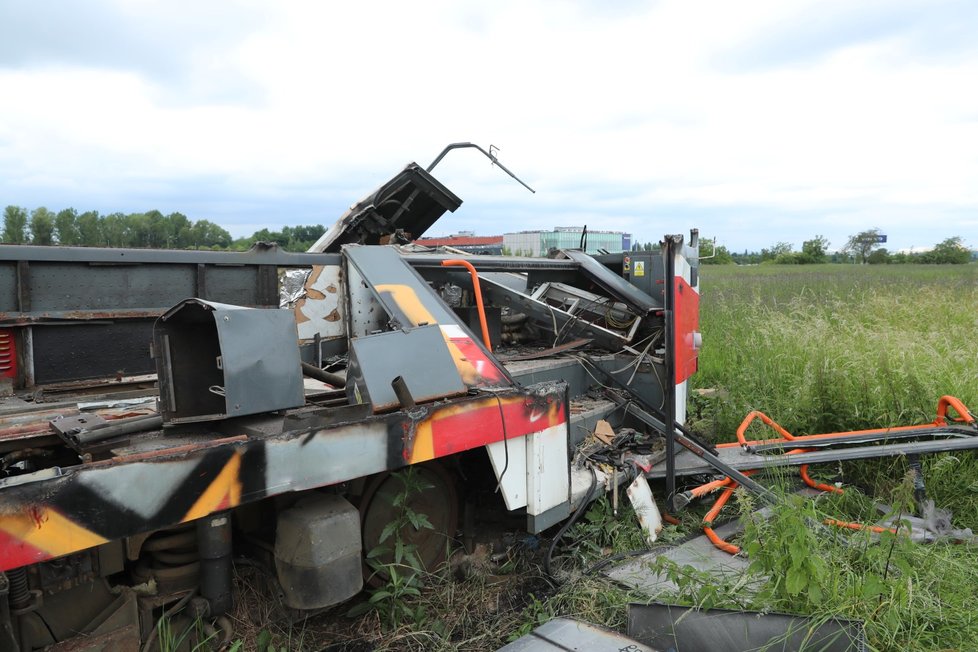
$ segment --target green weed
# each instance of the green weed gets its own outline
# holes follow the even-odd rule
[[[410,498],[427,489],[433,488],[414,467],[409,467],[391,476],[401,483],[401,490],[393,497],[393,505],[398,515],[384,527],[379,537],[379,545],[366,554],[368,563],[374,571],[374,575],[383,579],[384,583],[379,587],[371,590],[368,600],[354,606],[348,613],[351,618],[374,610],[378,613],[384,626],[392,631],[406,623],[422,629],[427,620],[427,613],[424,605],[417,600],[421,595],[422,582],[421,578],[425,570],[417,552],[417,545],[407,541],[403,535],[408,529],[434,529],[426,515],[411,508]]]

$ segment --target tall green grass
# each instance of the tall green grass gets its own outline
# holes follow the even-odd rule
[[[703,342],[698,373],[693,377],[694,387],[723,389],[719,398],[697,407],[700,429],[712,430],[720,439],[729,439],[747,412],[760,409],[793,433],[801,434],[917,423],[933,420],[938,397],[950,393],[973,405],[978,404],[978,265],[946,266],[862,266],[820,265],[810,266],[702,267],[701,327]]]
[[[904,266],[714,267],[702,269],[701,325],[704,342],[694,388],[716,388],[709,399],[693,398],[691,420],[696,430],[729,441],[746,413],[760,409],[795,435],[922,423],[933,420],[938,399],[949,393],[976,410],[978,398],[978,265],[960,266]],[[826,516],[871,522],[880,518],[872,499],[892,504],[907,503],[908,480],[906,459],[892,458],[854,462],[828,469],[830,475],[842,470],[847,482],[857,478],[873,497],[851,488],[842,496],[824,495],[815,503],[800,501],[781,506],[766,520],[751,520],[741,543],[750,553],[753,570],[785,583],[786,590],[761,593],[750,602],[756,608],[845,616],[865,620],[871,650],[978,650],[978,548],[974,545],[914,544],[902,536],[883,535],[879,540],[864,533],[822,532],[809,526]],[[929,456],[923,463],[928,495],[940,507],[952,510],[955,526],[978,529],[978,455],[970,452]],[[722,587],[711,588],[718,603],[734,606],[744,596],[724,594]],[[810,567],[794,563],[800,558],[819,561]],[[750,519],[749,503],[740,509]],[[913,510],[912,500],[900,509]]]

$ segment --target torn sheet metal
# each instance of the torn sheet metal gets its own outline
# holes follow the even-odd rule
[[[294,308],[296,302],[301,298],[305,296],[305,284],[312,270],[310,269],[287,269],[282,274],[280,278],[280,293],[279,308],[288,309]]]
[[[317,335],[324,340],[346,337],[345,305],[340,266],[332,266],[314,265],[306,276],[301,293],[291,306],[294,312],[300,341],[314,340]]]
[[[308,251],[313,252],[338,252],[343,244],[393,244],[413,240],[421,236],[447,211],[453,212],[463,203],[460,199],[416,163],[412,162],[380,188],[355,204],[336,221]]]
[[[607,329],[592,323],[581,317],[500,284],[490,279],[479,276],[483,291],[494,304],[506,307],[516,312],[525,314],[539,326],[554,333],[555,337],[569,340],[584,337],[591,339],[600,346],[609,350],[619,350],[631,341],[629,334]]]

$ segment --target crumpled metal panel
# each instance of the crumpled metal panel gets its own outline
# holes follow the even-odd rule
[[[194,422],[260,413],[301,406],[305,403],[294,313],[284,310],[247,308],[197,299],[187,299],[165,313],[154,326],[157,366],[160,382],[160,411],[166,423]]]
[[[279,307],[284,309],[287,308],[292,309],[297,301],[306,295],[305,284],[312,270],[310,269],[288,269],[284,271],[280,280],[280,294]]]
[[[406,241],[418,238],[447,211],[454,211],[463,203],[460,199],[416,163],[412,162],[381,187],[354,205],[336,221],[308,251],[313,252],[338,252],[343,244],[389,244],[387,237],[394,236],[395,241],[401,240]]]

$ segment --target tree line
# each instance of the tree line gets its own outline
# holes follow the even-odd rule
[[[4,209],[2,236],[2,243],[17,244],[138,248],[238,250],[248,250],[256,241],[275,242],[289,251],[305,251],[326,231],[322,225],[285,227],[280,231],[261,230],[246,238],[233,239],[225,229],[207,220],[192,220],[182,213],[176,212],[165,215],[156,209],[141,213],[115,213],[101,215],[96,211],[79,212],[73,208],[66,208],[56,213],[43,206],[32,210],[11,205]]]
[[[965,246],[961,237],[953,236],[938,243],[930,250],[918,252],[891,252],[881,246],[881,230],[874,228],[852,235],[838,251],[830,252],[828,239],[820,235],[804,242],[800,251],[795,251],[791,243],[779,242],[758,252],[732,252],[722,245],[715,246],[711,240],[700,240],[699,251],[702,264],[813,264],[836,263],[887,264],[966,264],[977,258],[978,252],[973,252]]]

